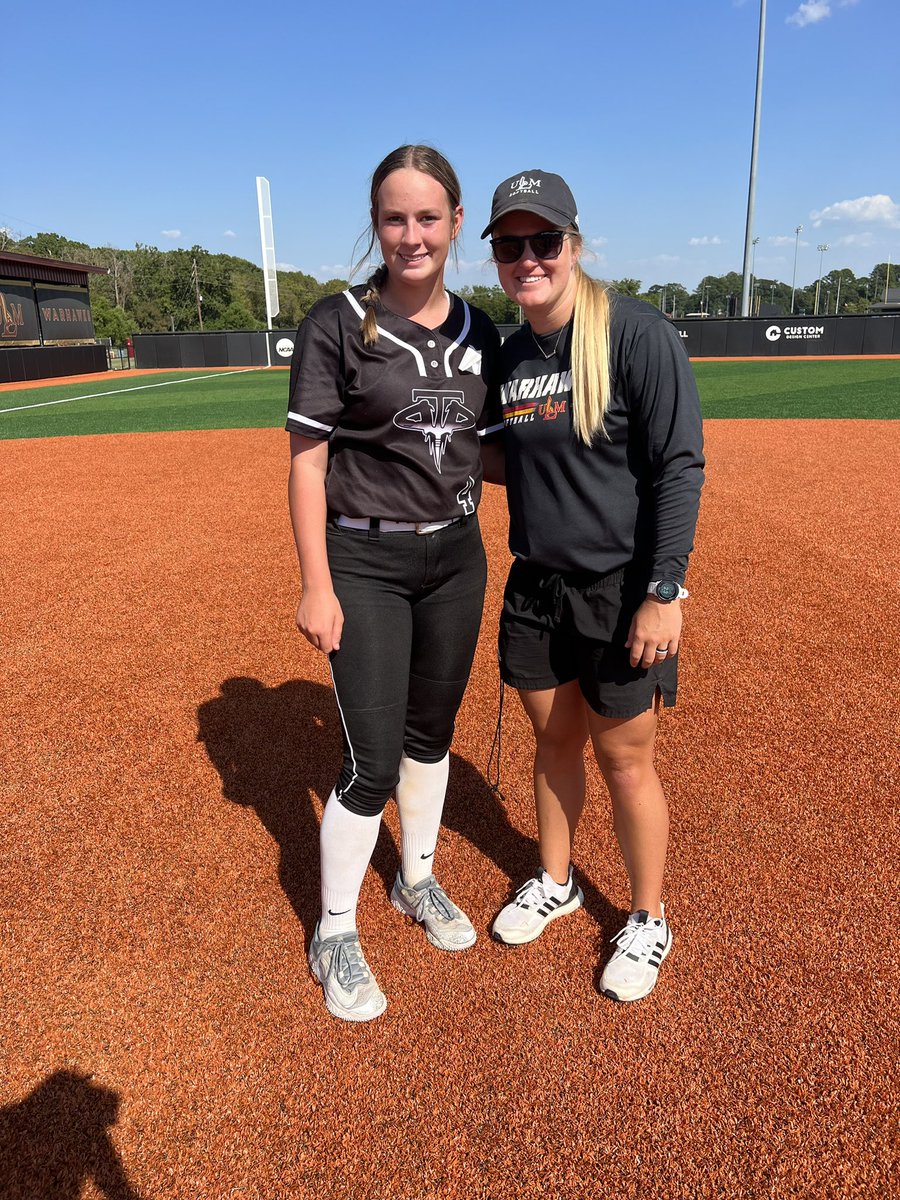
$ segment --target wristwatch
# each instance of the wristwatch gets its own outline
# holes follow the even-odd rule
[[[683,599],[689,596],[689,591],[673,580],[664,579],[648,583],[647,595],[652,595],[664,603],[669,603],[676,599]]]

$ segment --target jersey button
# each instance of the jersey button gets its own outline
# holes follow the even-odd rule
[[[437,368],[439,364],[437,360],[432,360],[430,364],[432,368]]]
[[[427,343],[428,348],[435,348],[436,344],[437,343],[433,340],[429,340]]]

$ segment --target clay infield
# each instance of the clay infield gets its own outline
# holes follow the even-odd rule
[[[326,663],[293,629],[297,574],[286,509],[286,435],[269,430],[46,438],[4,443],[0,463],[4,494],[2,870],[0,901],[0,1200],[91,1197],[197,1200],[558,1200],[887,1196],[898,1180],[897,943],[898,866],[897,661],[899,422],[708,421],[708,480],[690,575],[679,706],[662,720],[658,760],[674,819],[666,899],[676,941],[654,994],[635,1006],[614,1006],[595,991],[605,945],[623,922],[626,886],[597,772],[575,855],[587,906],[518,951],[491,943],[486,930],[500,903],[538,865],[530,787],[530,734],[515,696],[506,695],[500,802],[483,779],[498,706],[494,632],[507,559],[503,494],[488,488],[481,513],[492,573],[475,670],[458,723],[437,873],[480,932],[470,953],[443,956],[387,902],[398,860],[396,815],[390,807],[361,899],[360,929],[369,960],[390,1002],[384,1018],[354,1027],[328,1017],[304,960],[318,905],[317,824],[337,769],[338,731]]]

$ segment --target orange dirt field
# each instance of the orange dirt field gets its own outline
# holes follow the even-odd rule
[[[652,997],[620,1007],[597,995],[597,974],[628,898],[602,786],[594,770],[575,859],[587,906],[518,951],[491,942],[487,926],[510,890],[538,865],[530,787],[531,738],[515,694],[506,694],[500,802],[483,780],[497,711],[495,628],[507,560],[503,493],[490,487],[481,510],[492,575],[475,669],[458,724],[437,873],[478,928],[478,945],[461,956],[441,955],[387,901],[398,861],[396,815],[390,807],[359,907],[363,946],[390,1003],[383,1019],[357,1027],[330,1018],[304,961],[318,906],[317,822],[336,773],[340,741],[326,663],[293,629],[297,574],[286,508],[286,436],[271,429],[5,441],[0,456],[3,495],[3,740],[0,923],[0,1200],[306,1200],[761,1200],[886,1197],[898,1182],[898,820],[897,711],[900,421],[708,421],[708,479],[689,584],[679,706],[662,718],[658,762],[673,814],[666,898],[676,942]]]

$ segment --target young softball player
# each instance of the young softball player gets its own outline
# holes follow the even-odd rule
[[[402,864],[390,898],[395,907],[424,926],[429,942],[444,951],[462,951],[475,943],[475,928],[435,879],[434,866],[455,718],[469,676],[482,613],[486,568],[477,515],[482,479],[480,442],[502,428],[497,403],[486,383],[495,367],[500,338],[489,318],[444,289],[445,263],[463,224],[460,185],[449,162],[430,146],[401,146],[385,158],[372,175],[369,255],[377,241],[384,261],[366,283],[318,302],[300,326],[293,358],[287,426],[291,440],[290,509],[303,582],[296,624],[311,644],[329,656],[343,736],[343,761],[339,779],[326,804],[321,829],[321,917],[312,938],[308,961],[331,1013],[349,1021],[368,1021],[383,1012],[387,1002],[364,958],[357,930],[357,900],[387,800],[395,794],[402,833]]]

